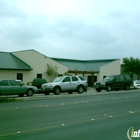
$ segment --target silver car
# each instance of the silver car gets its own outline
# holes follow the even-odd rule
[[[46,94],[44,95],[49,95],[51,91],[52,92],[56,95],[60,94],[60,92],[64,92],[66,91],[70,94],[75,91],[79,93],[83,93],[85,91],[86,93],[87,89],[87,82],[85,78],[83,76],[79,75],[77,76],[65,76],[57,77],[53,82],[49,83],[42,84],[42,91]]]

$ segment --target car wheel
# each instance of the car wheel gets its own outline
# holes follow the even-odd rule
[[[68,91],[68,94],[72,94],[73,92],[72,91]]]
[[[59,95],[60,93],[60,88],[58,86],[53,89],[55,90],[53,90],[55,95]]]
[[[48,95],[50,94],[50,92],[46,92],[43,94]]]
[[[83,93],[84,91],[84,90],[83,86],[78,86],[77,91],[78,89],[78,93]]]
[[[101,92],[101,89],[99,88],[96,89],[97,92]]]
[[[112,90],[112,89],[111,85],[107,85],[106,89],[108,92]]]
[[[128,90],[130,89],[130,85],[128,84],[126,84],[125,89]]]
[[[34,92],[32,89],[28,89],[26,93],[27,96],[33,96]]]

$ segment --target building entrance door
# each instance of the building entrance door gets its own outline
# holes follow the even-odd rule
[[[97,80],[97,76],[95,76],[89,75],[88,78],[88,87],[94,87],[94,82],[98,81]]]

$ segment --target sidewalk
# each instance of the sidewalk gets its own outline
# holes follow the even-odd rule
[[[94,89],[96,88],[90,87],[88,87],[87,90],[97,91]]]

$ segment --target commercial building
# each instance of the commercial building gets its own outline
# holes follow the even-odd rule
[[[50,58],[45,55],[38,52],[32,49],[31,50],[27,50],[14,52],[0,52],[0,79],[19,79],[23,80],[24,83],[33,82],[31,81],[35,78],[45,78],[49,83],[51,80],[50,76],[47,75],[47,64],[57,67],[58,75],[64,75],[64,73],[69,72],[69,74],[73,75],[74,74],[81,74],[87,79],[88,83],[89,86],[93,86],[94,82],[100,80],[101,80],[106,76],[110,75],[119,74],[121,70],[120,59],[114,59],[94,60],[76,60],[70,59],[54,58]]]

